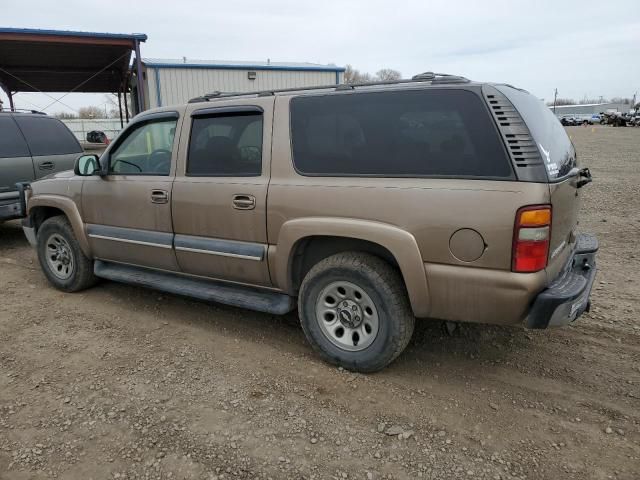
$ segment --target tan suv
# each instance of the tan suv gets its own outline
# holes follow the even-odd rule
[[[576,233],[581,187],[592,180],[587,169],[578,169],[575,149],[554,114],[530,93],[507,85],[475,83],[461,77],[428,74],[392,83],[328,87],[234,95],[212,94],[182,105],[149,111],[137,116],[100,157],[79,157],[75,170],[36,182],[25,193],[28,215],[23,224],[27,236],[36,247],[43,272],[55,287],[70,292],[85,289],[101,277],[269,313],[284,314],[297,306],[302,327],[311,344],[326,360],[353,370],[374,371],[383,368],[401,353],[411,339],[415,317],[499,324],[523,324],[534,329],[571,322],[587,309],[595,271],[596,238]]]

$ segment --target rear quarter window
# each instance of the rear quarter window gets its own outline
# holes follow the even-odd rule
[[[22,134],[11,116],[5,115],[7,116],[0,116],[0,159],[3,158],[28,157],[30,153],[24,138]]]
[[[75,153],[79,153],[83,151],[78,141],[73,134],[63,123],[56,119],[44,116],[26,116],[15,118],[27,142],[33,156],[39,156],[58,155]]]
[[[558,180],[570,173],[573,168],[577,166],[577,156],[573,145],[560,121],[551,110],[540,100],[527,92],[504,85],[498,85],[494,87],[504,94],[518,111],[529,129],[536,143],[544,162],[549,180]]]
[[[480,97],[470,91],[449,89],[341,94],[297,97],[291,100],[291,119],[293,158],[295,169],[303,175],[413,177],[452,177],[513,178],[513,172],[505,150],[494,124]]]

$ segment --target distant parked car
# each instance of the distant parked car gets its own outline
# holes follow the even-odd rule
[[[600,122],[602,123],[616,127],[627,126],[628,118],[619,112],[605,112],[604,115],[604,122]]]
[[[0,115],[0,222],[20,217],[21,210],[17,182],[29,182],[53,173],[65,170],[72,170],[76,159],[83,150],[73,133],[59,120],[42,113],[34,112],[29,113],[2,111]]]
[[[100,143],[108,145],[109,144],[109,140],[106,135],[105,132],[101,131],[95,131],[95,130],[87,133],[86,137],[86,141],[90,143]]]
[[[592,125],[595,123],[600,123],[600,116],[596,114],[577,114],[573,117],[576,125]]]
[[[561,124],[564,126],[573,126],[577,125],[576,120],[573,116],[563,116],[560,120]]]

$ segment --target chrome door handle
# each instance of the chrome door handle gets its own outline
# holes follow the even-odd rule
[[[51,170],[55,168],[55,164],[53,162],[47,161],[49,162],[44,162],[39,164],[39,169],[44,170]]]
[[[237,194],[233,196],[233,208],[241,210],[250,210],[255,208],[256,202],[254,195],[241,194]]]
[[[151,202],[153,203],[160,204],[164,204],[168,203],[168,192],[167,192],[163,190],[152,190],[151,193]]]

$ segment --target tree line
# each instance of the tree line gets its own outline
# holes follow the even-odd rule
[[[384,68],[379,70],[373,75],[367,72],[361,72],[348,63],[345,68],[344,77],[344,82],[347,84],[365,83],[379,81],[392,81],[401,79],[402,75],[399,71],[389,68]]]
[[[573,105],[584,104],[614,103],[624,104],[630,106],[633,100],[631,98],[619,97],[615,97],[608,99],[603,97],[595,98],[584,97],[578,102],[573,99],[569,98],[557,98],[555,102],[556,107],[557,106]],[[547,102],[547,106],[554,106],[554,101],[552,100]]]
[[[105,95],[104,98],[105,102],[100,106],[88,106],[79,108],[76,112],[58,112],[53,115],[57,118],[62,119],[120,119],[120,114],[117,102],[113,95]],[[123,116],[124,114],[124,101],[126,101],[129,106],[127,95],[125,95],[123,102]]]

